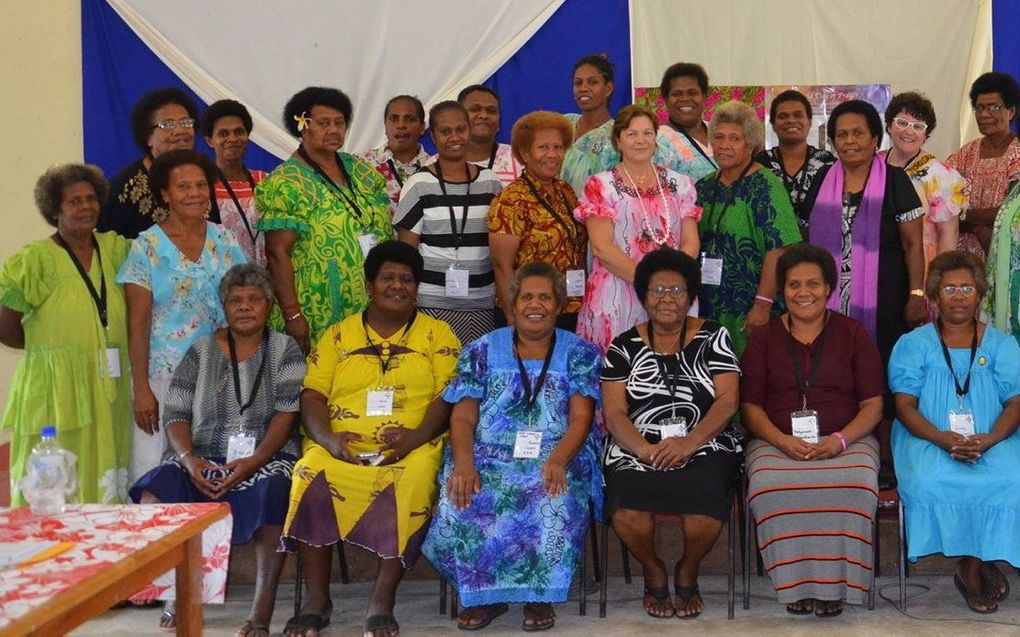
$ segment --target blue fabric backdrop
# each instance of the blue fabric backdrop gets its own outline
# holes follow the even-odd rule
[[[1020,0],[992,0],[993,49],[993,70],[1009,73],[1020,81]]]

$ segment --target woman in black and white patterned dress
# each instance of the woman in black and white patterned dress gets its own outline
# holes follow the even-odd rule
[[[700,286],[700,268],[696,260],[678,251],[664,247],[646,255],[635,269],[634,287],[651,319],[615,337],[607,353],[602,371],[602,394],[606,427],[610,434],[605,448],[606,507],[617,535],[642,565],[645,579],[643,607],[652,617],[696,617],[704,607],[697,587],[698,566],[718,537],[729,508],[731,486],[742,458],[739,438],[729,422],[737,407],[739,368],[727,330],[716,322],[686,316]],[[674,568],[675,599],[670,599],[666,565],[655,551],[654,530],[656,514],[681,515],[685,551]]]

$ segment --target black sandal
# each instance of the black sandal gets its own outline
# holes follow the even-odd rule
[[[786,605],[786,612],[792,615],[798,615],[800,616],[813,614],[815,611],[815,600],[812,598],[805,598]]]
[[[377,631],[384,629],[392,629],[399,633],[399,625],[393,615],[373,615],[366,618],[364,628],[364,633],[370,633],[374,636]]]
[[[815,604],[814,614],[820,618],[832,618],[841,615],[844,610],[844,603],[840,600],[831,601],[825,600],[817,600]]]
[[[982,562],[980,569],[983,586],[989,599],[995,602],[1000,602],[1004,600],[1009,596],[1011,588],[1009,580],[997,565],[991,562]]]
[[[968,591],[963,581],[958,574],[954,576],[954,584],[963,597],[968,608],[973,612],[980,614],[990,614],[995,613],[998,609],[997,603],[982,592],[976,593]]]
[[[493,620],[506,613],[509,609],[508,604],[504,603],[497,604],[469,607],[463,608],[458,617],[458,629],[461,630],[473,631],[480,630],[491,624]],[[464,622],[466,620],[479,619],[478,623],[469,624]]]
[[[555,625],[556,615],[551,603],[529,603],[524,605],[523,611],[524,619],[522,623],[522,630],[526,632],[537,632],[550,629]]]
[[[676,595],[680,600],[684,602],[684,610],[691,606],[695,599],[701,602],[703,608],[703,600],[701,597],[698,586],[687,587],[679,585],[676,589]],[[692,613],[684,615],[679,614],[681,609],[674,604],[676,616],[680,619],[692,619],[697,617],[702,613],[702,609]]]
[[[644,598],[652,598],[653,604],[647,604],[643,598],[642,603],[645,612],[650,616],[659,619],[665,619],[672,618],[675,614],[675,609],[672,602],[668,585],[656,587],[650,587],[646,585],[644,591]],[[661,613],[658,614],[652,610],[661,610]]]
[[[325,617],[311,613],[304,613],[292,617],[285,623],[284,634],[295,630],[299,631],[302,635],[310,629],[320,632],[330,625],[330,617]]]

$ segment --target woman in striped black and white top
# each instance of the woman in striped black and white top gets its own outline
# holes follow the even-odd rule
[[[466,156],[469,127],[467,111],[458,102],[446,101],[433,106],[429,114],[429,127],[438,152],[437,161],[409,178],[402,189],[394,221],[400,239],[418,248],[424,260],[425,268],[418,295],[418,309],[429,315],[447,322],[464,345],[492,330],[495,286],[489,250],[486,218],[491,201],[501,191],[501,183],[492,171],[467,163]]]

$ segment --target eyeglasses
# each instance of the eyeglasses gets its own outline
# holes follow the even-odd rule
[[[902,130],[905,130],[909,128],[919,133],[923,133],[928,129],[928,124],[924,122],[914,122],[898,117],[897,117],[892,120],[896,127]]]
[[[959,292],[964,297],[970,297],[976,292],[976,287],[971,285],[955,286],[957,285],[947,285],[942,287],[942,292],[948,297],[956,296]]]
[[[667,293],[674,298],[679,298],[687,293],[687,289],[679,286],[666,287],[660,285],[648,289],[650,293],[657,298],[663,298]]]
[[[150,127],[153,129],[158,128],[162,130],[173,130],[178,127],[186,129],[190,129],[194,128],[196,120],[192,118],[186,118],[179,120],[163,120]]]
[[[1002,104],[977,104],[973,106],[973,111],[976,113],[988,112],[992,114],[995,114],[1006,107]]]

